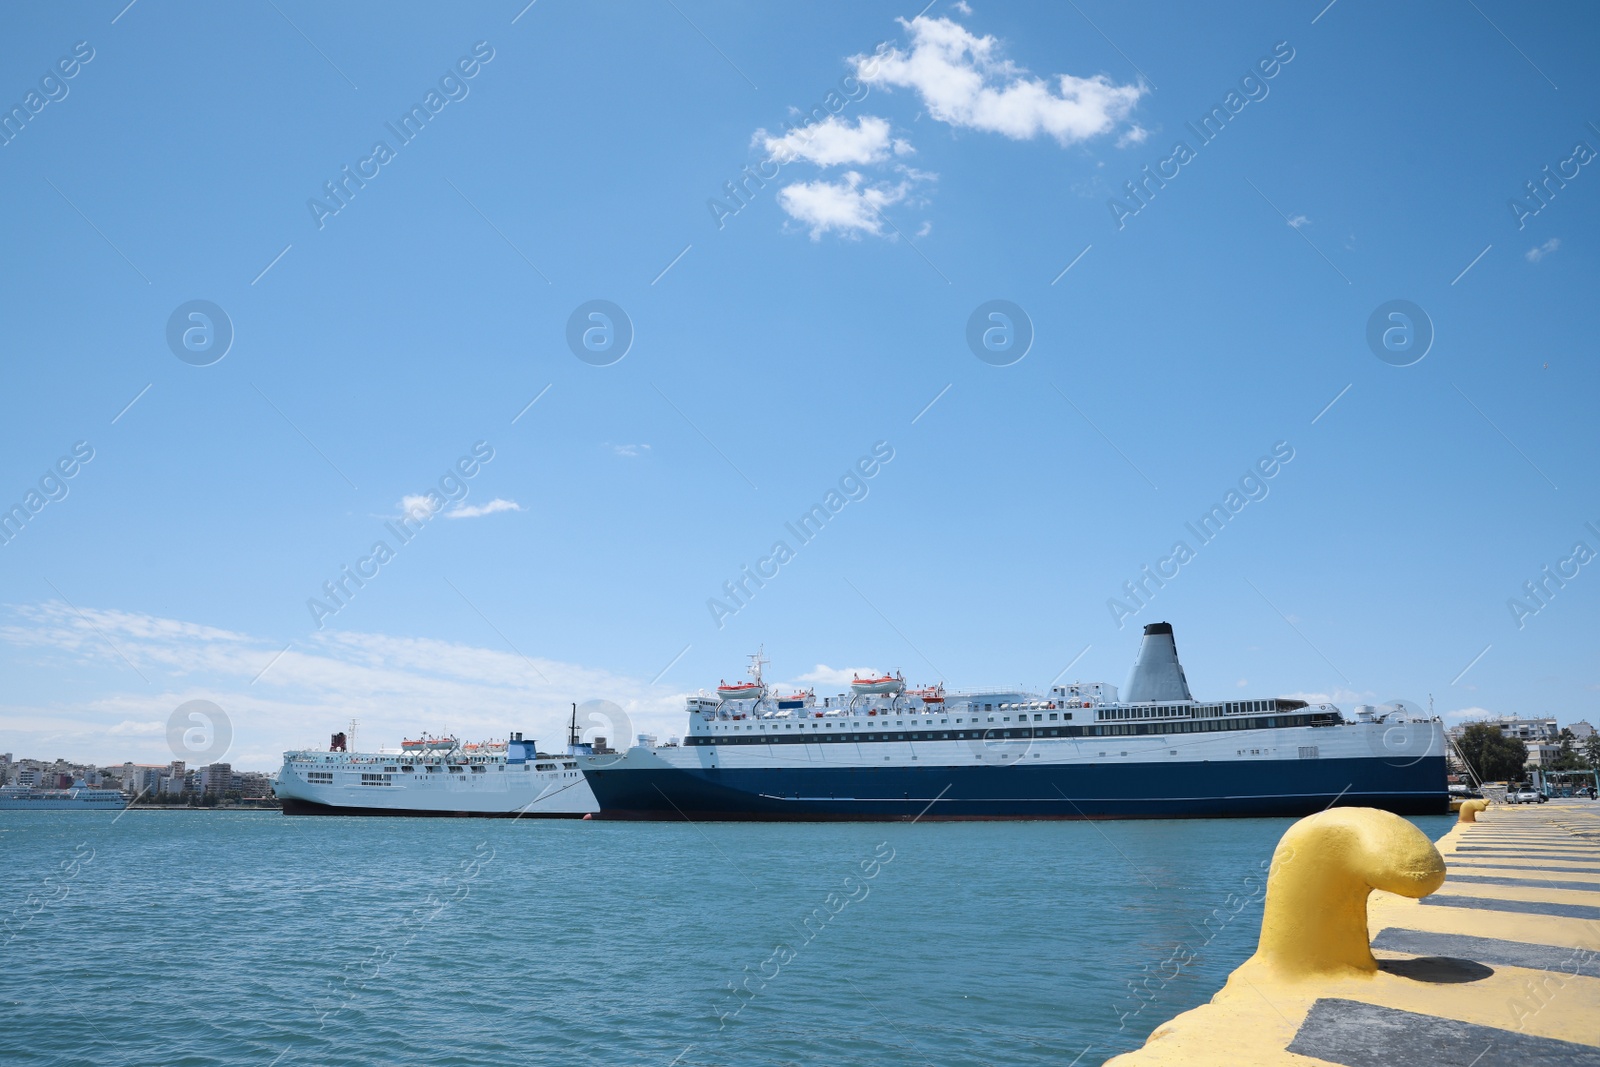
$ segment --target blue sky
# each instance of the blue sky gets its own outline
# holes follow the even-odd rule
[[[959,685],[1126,678],[1143,622],[1170,621],[1197,696],[1319,694],[1345,705],[1405,698],[1459,719],[1486,711],[1596,719],[1599,577],[1574,546],[1600,553],[1593,344],[1600,136],[1595,14],[1578,4],[1239,4],[1229,13],[1118,3],[763,9],[697,0],[630,5],[500,2],[456,10],[271,2],[224,6],[117,1],[14,12],[0,46],[0,104],[16,108],[0,153],[4,263],[0,504],[26,513],[0,552],[0,751],[106,761],[167,759],[167,719],[186,699],[214,700],[231,720],[235,764],[263,768],[356,715],[368,743],[426,729],[558,739],[567,702],[606,698],[627,710],[612,734],[680,729],[682,695],[733,676],[763,643],[776,680],[824,685],[861,666]],[[1396,299],[1422,309],[1432,346],[1382,360],[1368,342],[1369,318]],[[1022,309],[1027,354],[969,347],[969,317],[995,299]],[[232,325],[227,353],[173,349],[193,301],[210,301]],[[586,318],[597,299],[622,309],[627,352],[570,347],[569,331],[602,345],[619,320]],[[346,566],[372,575],[337,602],[324,593]],[[1570,575],[1535,602],[1523,590],[1547,565]],[[807,542],[788,529],[817,503],[829,517]],[[1207,542],[1188,529],[1216,504],[1228,518]],[[1128,599],[1145,566],[1169,576]]]

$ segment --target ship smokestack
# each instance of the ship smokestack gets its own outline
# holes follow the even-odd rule
[[[1122,699],[1132,703],[1178,701],[1191,701],[1192,697],[1177,655],[1171,624],[1164,622],[1146,624],[1141,646]]]

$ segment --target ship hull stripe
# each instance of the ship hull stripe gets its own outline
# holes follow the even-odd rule
[[[431,817],[533,819],[557,818],[578,819],[585,817],[586,812],[532,810],[524,812],[512,811],[462,811],[369,807],[332,805],[291,797],[282,797],[281,802],[283,815],[341,816]]]
[[[1207,762],[1175,765],[955,767],[709,768],[659,766],[585,770],[604,819],[785,820],[898,821],[902,820],[1079,819],[1303,816],[1335,804],[1369,806],[1412,815],[1447,813],[1444,758],[1436,755],[1395,767],[1379,759],[1255,760],[1244,763]]]

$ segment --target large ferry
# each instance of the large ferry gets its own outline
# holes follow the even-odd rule
[[[576,753],[594,750],[572,738],[566,756],[539,752],[537,742],[512,732],[509,740],[463,743],[458,738],[426,736],[403,741],[399,752],[351,752],[346,733],[333,734],[328,749],[287,751],[273,789],[286,815],[343,815],[537,817],[581,818],[599,809],[576,761]]]
[[[1406,815],[1448,811],[1443,723],[1399,708],[1363,706],[1349,719],[1335,706],[1282,697],[1208,702],[1193,700],[1167,622],[1147,625],[1124,696],[1106,682],[1052,685],[1043,693],[1010,688],[945,692],[941,685],[910,689],[898,674],[854,679],[849,692],[817,699],[813,692],[775,694],[762,679],[762,656],[752,656],[751,678],[688,698],[689,729],[679,746],[640,745],[620,754],[585,754],[577,758],[601,808],[600,818],[726,820],[1087,819],[1305,815],[1336,804],[1378,807]]]
[[[128,795],[118,790],[90,788],[80,781],[68,789],[44,789],[21,787],[0,787],[0,810],[82,810],[113,811],[125,809],[129,801]]]

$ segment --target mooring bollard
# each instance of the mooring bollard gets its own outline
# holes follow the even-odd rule
[[[1256,952],[1240,970],[1267,970],[1275,980],[1293,981],[1350,972],[1375,973],[1378,967],[1370,949],[1367,918],[1367,898],[1374,888],[1418,899],[1438,889],[1446,875],[1444,859],[1423,832],[1400,816],[1374,809],[1346,808],[1328,810],[1300,820],[1285,833],[1275,852],[1268,878],[1261,935]]]
[[[1489,802],[1485,799],[1472,799],[1464,802],[1459,810],[1458,823],[1476,823],[1477,815],[1487,809]]]

